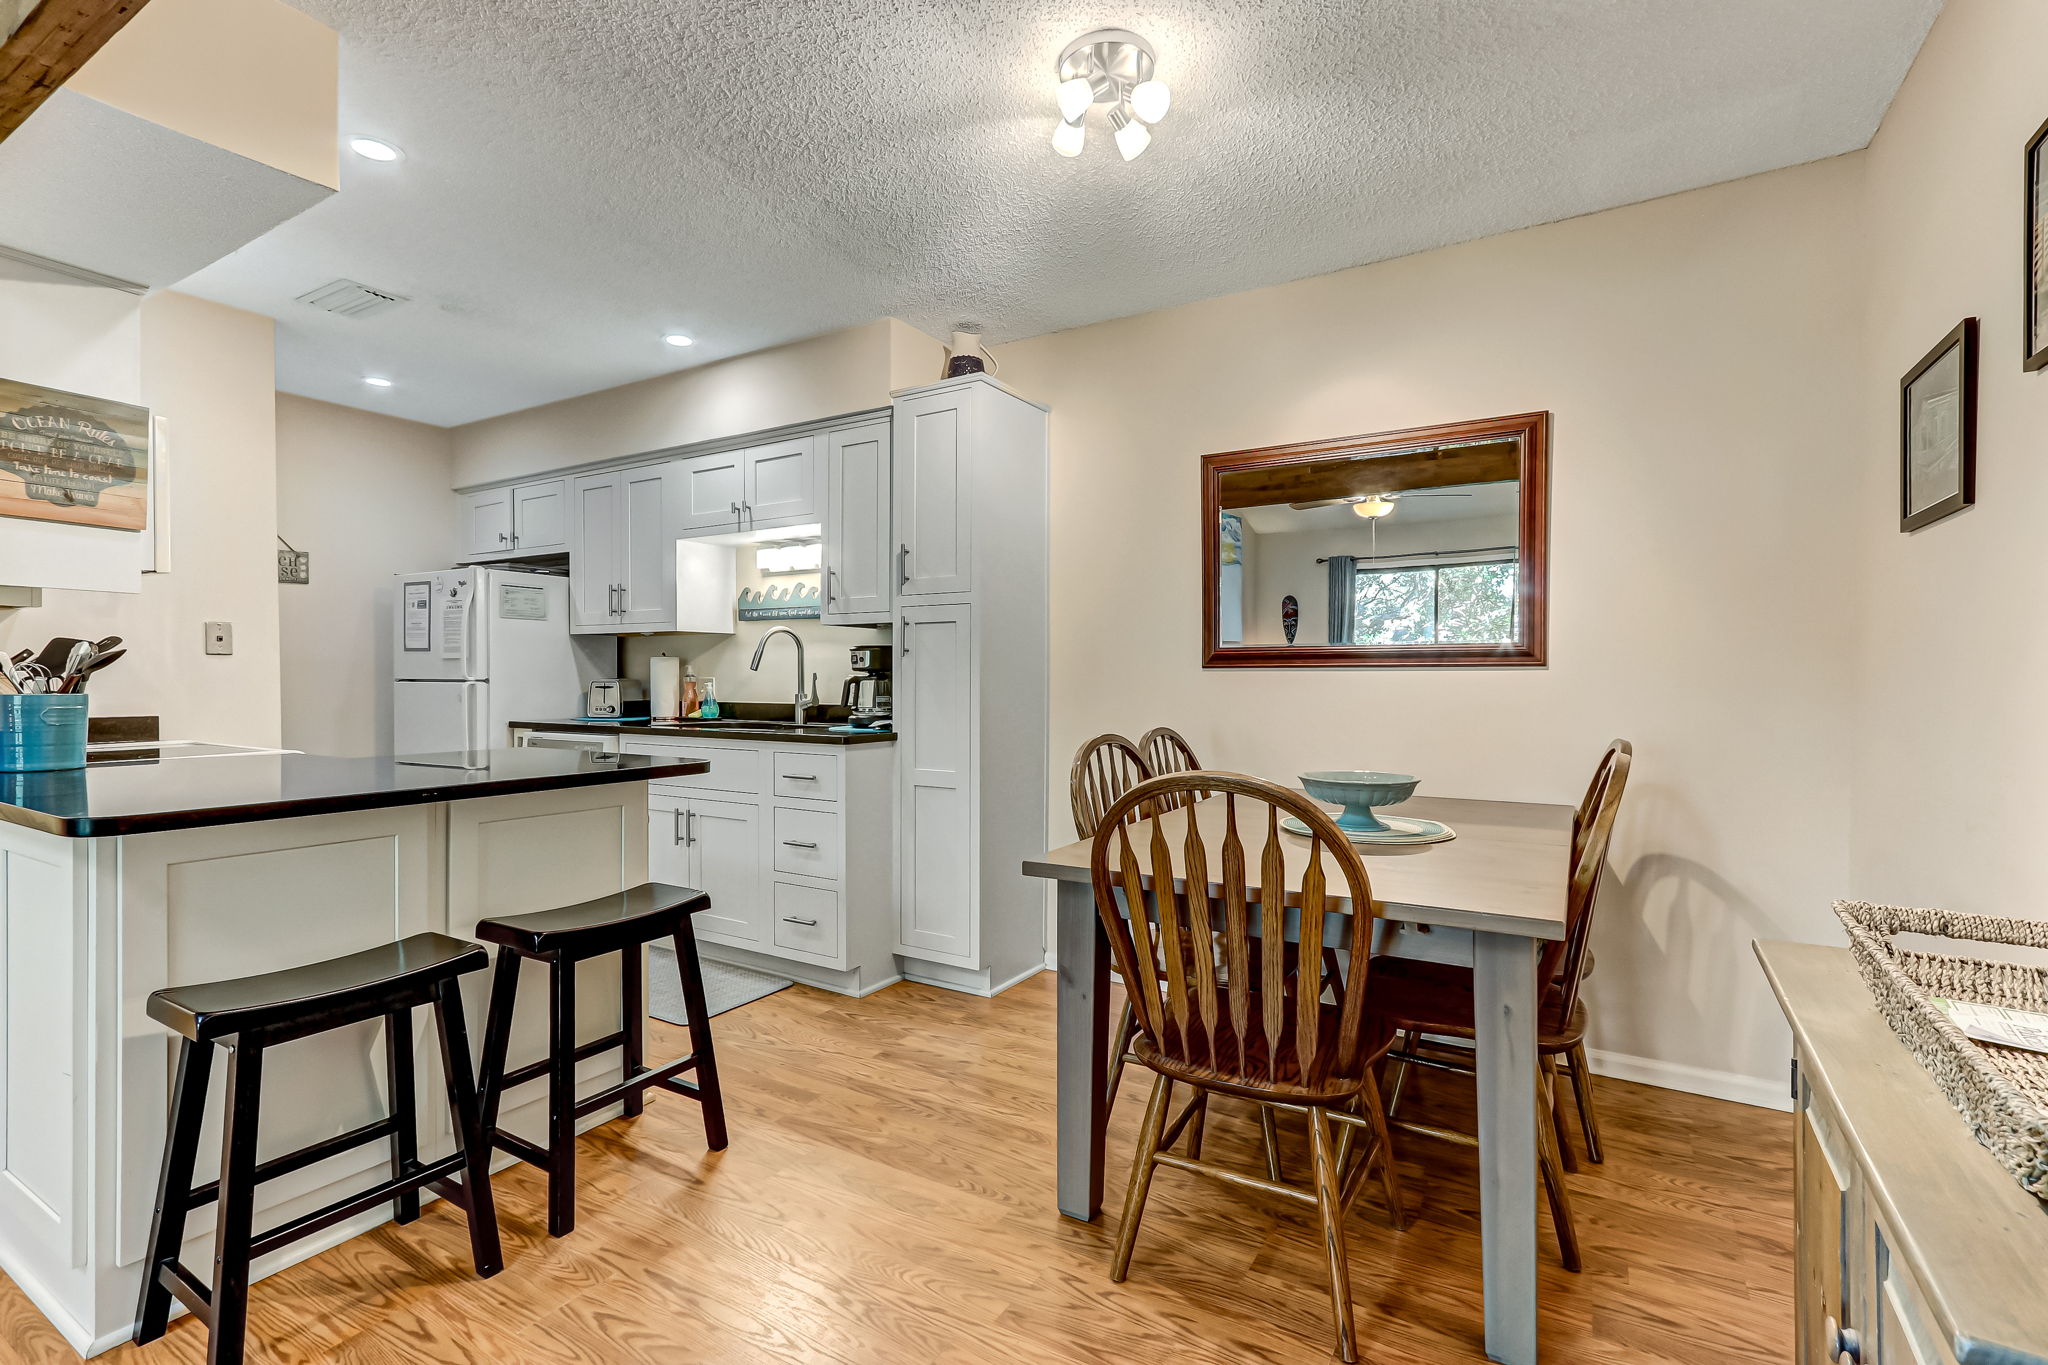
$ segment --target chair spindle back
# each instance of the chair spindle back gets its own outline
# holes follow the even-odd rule
[[[1079,839],[1093,838],[1108,808],[1133,787],[1154,775],[1138,745],[1120,734],[1104,734],[1087,741],[1077,752],[1070,772],[1070,796],[1073,822]]]
[[[1325,916],[1344,898],[1354,907],[1353,943],[1368,944],[1376,908],[1364,865],[1327,813],[1298,793],[1251,777],[1214,771],[1170,774],[1141,783],[1108,807],[1093,837],[1091,872],[1097,906],[1141,1028],[1164,1059],[1232,1084],[1284,1093],[1339,1089],[1361,1078],[1375,1055],[1365,1005],[1369,952],[1354,953],[1334,1011],[1322,1005]],[[1286,865],[1295,852],[1306,856],[1298,897],[1286,893]],[[1306,837],[1282,832],[1279,820],[1294,815],[1311,831]],[[1300,910],[1294,935],[1287,933],[1290,901]],[[1339,869],[1334,886],[1325,868]]]
[[[1575,817],[1572,858],[1569,873],[1565,938],[1546,947],[1539,980],[1556,983],[1562,992],[1560,1007],[1567,1020],[1577,1000],[1587,958],[1593,913],[1606,867],[1607,850],[1632,765],[1632,745],[1626,740],[1614,740],[1604,754]]]
[[[1159,726],[1149,731],[1140,742],[1152,775],[1156,777],[1178,772],[1199,771],[1203,766],[1187,740],[1171,727]],[[1161,809],[1179,808],[1197,798],[1185,793],[1161,798]]]

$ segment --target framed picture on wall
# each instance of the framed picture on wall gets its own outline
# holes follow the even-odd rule
[[[1974,503],[1978,319],[1968,317],[1937,344],[1901,381],[1901,532],[1911,532],[1946,517]]]
[[[2048,139],[2048,123],[2044,123],[2028,142],[2025,154],[2025,247],[2024,368],[2031,373],[2048,365],[2048,197]]]

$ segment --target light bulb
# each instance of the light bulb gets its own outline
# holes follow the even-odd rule
[[[401,159],[402,153],[393,145],[374,138],[358,136],[350,138],[348,144],[351,151],[366,159],[381,162],[394,162]]]
[[[1057,91],[1058,105],[1063,120],[1069,123],[1079,122],[1094,99],[1093,85],[1086,77],[1077,77],[1060,83]]]
[[[1115,131],[1115,141],[1119,151],[1126,162],[1133,160],[1145,151],[1151,139],[1149,128],[1143,123],[1133,119],[1124,123]]]
[[[677,333],[665,334],[662,339],[667,344],[674,347],[686,347],[693,344],[693,339],[685,334]]]
[[[1390,515],[1396,508],[1395,502],[1379,494],[1375,494],[1362,501],[1352,504],[1352,512],[1361,518],[1376,519]]]
[[[1130,93],[1130,105],[1137,118],[1148,124],[1155,124],[1161,121],[1167,113],[1170,102],[1170,92],[1165,83],[1157,80],[1150,80],[1139,83]]]
[[[389,388],[393,386],[393,380],[380,376],[363,376],[363,382],[367,385],[379,388]]]
[[[1083,149],[1085,141],[1085,127],[1083,123],[1062,121],[1056,127],[1052,141],[1053,148],[1059,154],[1066,157],[1078,156]]]

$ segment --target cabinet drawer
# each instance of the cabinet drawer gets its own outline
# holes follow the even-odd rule
[[[776,872],[831,879],[841,876],[841,818],[838,812],[777,806],[773,813],[773,865]]]
[[[726,746],[679,743],[628,735],[621,738],[624,753],[671,758],[701,759],[712,765],[706,773],[660,779],[653,785],[658,789],[687,789],[730,792],[761,795],[766,779],[766,755],[759,749]]]
[[[774,796],[830,800],[839,799],[839,754],[817,745],[817,752],[778,752],[774,755],[773,772],[773,792]]]
[[[773,887],[774,942],[779,947],[825,958],[837,959],[840,955],[840,904],[837,890],[778,880]]]

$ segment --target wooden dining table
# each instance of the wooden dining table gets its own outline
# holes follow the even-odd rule
[[[1418,796],[1401,805],[1396,814],[1440,821],[1456,832],[1451,841],[1419,847],[1360,846],[1382,918],[1374,930],[1383,950],[1469,964],[1474,971],[1485,1351],[1503,1365],[1535,1365],[1537,1358],[1537,967],[1539,944],[1564,936],[1573,811],[1571,806]],[[1110,954],[1090,885],[1090,843],[1083,840],[1026,861],[1023,871],[1057,884],[1057,1203],[1063,1215],[1092,1222],[1102,1207],[1110,1030]],[[1176,854],[1189,817],[1200,821],[1209,847],[1221,841],[1223,802],[1213,798],[1156,817]],[[1307,839],[1287,835],[1293,853],[1286,859],[1287,892],[1298,895],[1307,863]],[[1347,884],[1330,869],[1331,910],[1349,917],[1352,905],[1333,893]],[[1147,846],[1150,830],[1133,830],[1133,846]]]

